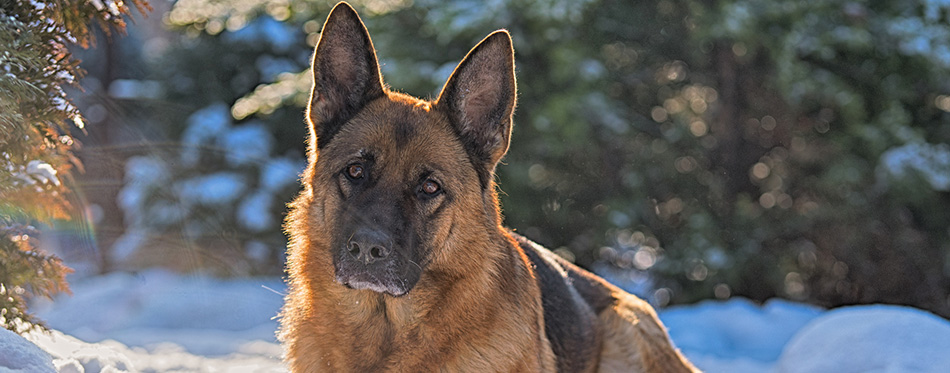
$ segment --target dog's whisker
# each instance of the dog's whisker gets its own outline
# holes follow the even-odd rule
[[[423,267],[421,265],[410,259],[407,259],[408,262],[418,268],[421,273],[423,271]]]

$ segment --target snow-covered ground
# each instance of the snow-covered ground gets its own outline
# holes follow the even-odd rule
[[[0,373],[13,372],[275,372],[287,370],[280,362],[281,350],[275,339],[276,315],[282,303],[283,283],[275,278],[221,280],[197,275],[181,276],[157,269],[132,274],[118,273],[72,281],[73,296],[34,304],[33,308],[54,330],[51,334],[35,333],[24,338],[0,329]],[[950,322],[922,311],[904,307],[878,305],[850,307],[827,311],[810,306],[775,299],[760,306],[742,298],[722,302],[710,301],[662,310],[660,314],[677,346],[699,367],[709,372],[750,373],[757,372],[950,372]]]

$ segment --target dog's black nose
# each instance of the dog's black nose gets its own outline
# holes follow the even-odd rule
[[[359,261],[368,264],[385,258],[390,254],[391,238],[386,234],[377,230],[365,229],[359,229],[349,240],[347,248],[349,254]]]

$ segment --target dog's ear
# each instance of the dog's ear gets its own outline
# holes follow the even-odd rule
[[[368,102],[383,95],[384,91],[375,50],[367,30],[354,9],[345,2],[340,2],[331,11],[322,29],[320,39],[315,49],[312,63],[313,87],[308,112],[308,116],[311,126],[311,141],[319,148],[323,148],[349,119]]]
[[[516,99],[516,86],[514,70],[514,55],[511,39],[507,31],[499,30],[489,35],[470,51],[455,70],[444,86],[436,103],[436,107],[447,112],[469,154],[482,163],[490,173],[508,149],[513,115]]]

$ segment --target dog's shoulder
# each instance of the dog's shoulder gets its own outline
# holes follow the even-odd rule
[[[588,371],[597,366],[600,348],[600,334],[597,329],[597,314],[616,300],[610,296],[609,289],[601,287],[592,279],[593,275],[569,263],[550,251],[520,235],[511,232],[511,234],[532,265],[541,292],[546,334],[558,359],[558,372],[579,372]]]
[[[620,290],[605,280],[594,274],[577,266],[538,244],[514,232],[509,232],[537,269],[539,281],[547,283],[550,290],[556,290],[561,287],[560,282],[566,282],[567,289],[578,296],[597,314],[618,300],[615,293]]]
[[[565,260],[556,254],[519,235],[511,234],[531,263],[541,290],[546,333],[557,358],[559,372],[609,371],[698,372],[670,343],[665,329],[652,308],[644,301],[609,283],[605,280]]]

